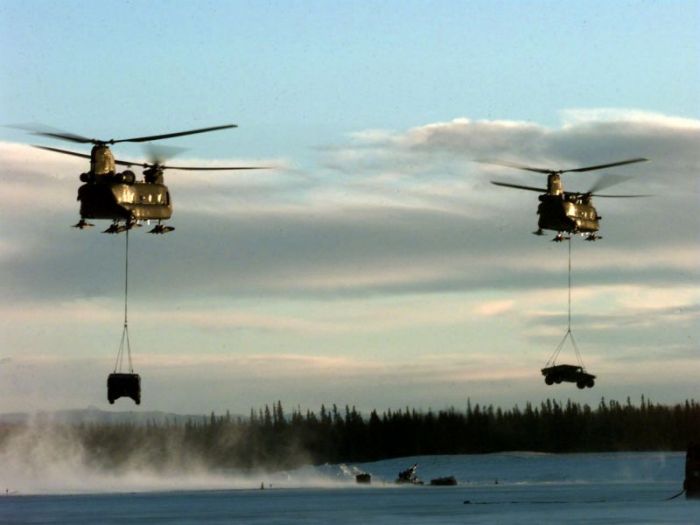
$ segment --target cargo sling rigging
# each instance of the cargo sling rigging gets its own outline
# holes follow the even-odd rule
[[[572,242],[570,237],[567,242],[568,242],[568,321],[567,330],[563,338],[557,346],[554,352],[545,365],[545,367],[554,366],[559,355],[568,338],[570,340],[574,349],[578,362],[579,366],[585,370],[581,354],[575,341],[571,328],[571,309],[572,277],[572,267],[571,262],[572,258],[571,253],[571,246]]]
[[[129,373],[133,374],[133,370],[130,343],[128,329],[128,291],[129,251],[129,228],[126,231],[125,264],[124,306],[124,322],[121,340],[115,364],[114,373],[121,372],[124,364],[124,357],[126,353]]]

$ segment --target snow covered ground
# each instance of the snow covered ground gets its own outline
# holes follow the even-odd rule
[[[354,523],[386,524],[397,523],[449,524],[454,523],[700,523],[700,501],[688,501],[683,497],[667,500],[682,489],[684,453],[626,453],[557,455],[515,452],[486,455],[434,456],[395,459],[356,465],[325,465],[272,474],[239,475],[227,472],[176,477],[127,473],[121,476],[93,474],[86,486],[58,487],[53,483],[48,490],[26,490],[0,498],[0,523],[142,523],[155,521],[180,524],[213,523],[345,524]],[[397,472],[418,463],[418,476],[428,482],[432,478],[454,475],[460,482],[457,487],[398,486],[393,483]],[[356,485],[353,474],[360,471],[372,473],[372,485]]]

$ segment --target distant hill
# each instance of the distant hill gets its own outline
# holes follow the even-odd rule
[[[10,413],[0,414],[0,423],[51,422],[65,424],[94,423],[130,423],[139,424],[156,423],[161,424],[167,422],[181,424],[191,421],[204,422],[208,420],[209,416],[201,415],[185,415],[155,411],[122,411],[118,412],[102,410],[93,406],[83,409],[74,409],[45,412],[41,411],[33,413]]]

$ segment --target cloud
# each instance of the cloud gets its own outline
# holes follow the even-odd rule
[[[485,317],[491,317],[505,314],[506,313],[512,311],[516,302],[510,299],[508,300],[500,300],[483,302],[474,308],[474,314]]]
[[[135,407],[122,401],[116,409],[157,410],[175,407],[181,413],[207,413],[212,410],[243,413],[281,398],[286,407],[299,405],[317,410],[321,403],[353,404],[365,411],[375,408],[464,406],[468,397],[474,402],[507,406],[524,399],[534,402],[547,396],[565,400],[575,392],[582,402],[597,403],[601,396],[623,399],[627,396],[651,395],[656,402],[677,401],[692,396],[697,384],[692,380],[700,370],[693,354],[663,349],[652,355],[644,347],[593,353],[585,338],[578,338],[589,371],[599,376],[597,386],[591,392],[579,393],[574,388],[545,389],[539,370],[555,343],[534,353],[522,350],[507,355],[490,347],[460,352],[424,352],[419,356],[392,361],[381,351],[370,357],[327,355],[326,351],[303,354],[294,351],[263,354],[249,349],[249,355],[219,355],[206,352],[184,355],[141,353],[135,356],[135,365],[142,378],[145,407]],[[13,374],[4,374],[0,387],[4,407],[17,406],[24,410],[65,408],[85,405],[105,396],[105,380],[113,363],[111,359],[71,359],[55,354],[16,358]]]
[[[696,147],[700,134],[700,120],[677,117],[635,110],[610,109],[566,110],[562,112],[563,125],[559,128],[548,128],[534,123],[510,121],[474,121],[464,117],[417,127],[402,132],[362,133],[353,135],[349,144],[329,149],[326,155],[326,165],[344,172],[357,172],[357,168],[380,172],[396,172],[414,176],[462,175],[477,171],[476,166],[469,166],[468,161],[483,158],[495,158],[551,168],[568,168],[642,156],[652,159],[653,164],[619,168],[615,170],[631,174],[648,184],[668,181],[668,174],[672,174],[674,183],[687,184],[700,164],[700,154]],[[576,175],[566,176],[574,185],[576,177],[590,181],[590,175]],[[511,171],[514,176],[524,175]]]
[[[494,233],[492,222],[424,210],[399,210],[375,208],[328,212],[238,214],[211,224],[209,219],[194,218],[180,223],[173,234],[160,238],[137,231],[131,234],[131,272],[132,296],[142,301],[205,297],[281,297],[318,298],[467,291],[487,289],[552,288],[566,282],[567,247],[511,229]],[[66,225],[52,223],[56,233],[26,233],[26,238],[6,243],[12,248],[3,254],[3,270],[9,278],[5,294],[18,300],[49,298],[72,301],[104,297],[120,297],[123,284],[124,236],[106,236],[94,231],[71,231]],[[691,235],[684,239],[654,239],[639,247],[631,247],[629,238],[613,238],[594,243],[575,242],[573,248],[574,282],[583,287],[598,283],[642,283],[689,284],[697,281],[700,252]]]
[[[666,115],[661,113],[652,112],[635,109],[603,108],[589,109],[584,108],[564,110],[560,112],[565,127],[574,127],[586,124],[597,126],[603,123],[616,123],[641,125],[658,128],[667,128],[673,130],[687,129],[696,131],[700,130],[700,120]]]
[[[510,387],[530,392],[527,378],[559,341],[566,326],[567,247],[529,234],[536,226],[536,195],[491,186],[489,180],[511,180],[526,184],[542,184],[540,175],[472,163],[474,158],[493,158],[549,167],[574,167],[645,155],[653,161],[610,171],[634,176],[619,186],[620,193],[653,193],[652,199],[596,200],[602,220],[602,242],[573,242],[574,325],[583,353],[596,366],[615,360],[616,372],[635,355],[661,366],[662,354],[684,364],[697,336],[700,260],[697,174],[700,170],[698,120],[624,110],[573,110],[563,113],[559,128],[508,120],[482,121],[460,118],[397,131],[361,130],[342,143],[317,148],[317,166],[301,167],[282,159],[285,170],[220,175],[176,174],[167,177],[175,202],[174,233],[158,238],[137,229],[130,234],[130,306],[138,352],[169,392],[156,364],[182,359],[184,365],[167,369],[188,385],[183,391],[195,396],[208,372],[237,378],[235,389],[222,378],[217,384],[222,397],[244,387],[263,399],[274,389],[254,380],[257,374],[270,380],[279,372],[290,392],[333,391],[360,398],[378,382],[394,385],[386,400],[400,402],[409,383],[423,399],[454,399],[453,384],[477,383],[485,395],[502,396]],[[124,237],[69,229],[77,219],[77,174],[85,168],[82,161],[8,143],[0,144],[4,205],[1,209],[0,264],[4,278],[0,328],[14,371],[22,354],[46,354],[59,347],[62,355],[94,355],[105,361],[95,371],[110,368],[121,324],[124,277]],[[594,174],[566,174],[566,188],[585,189],[593,182]],[[187,377],[187,360],[202,363],[197,380]],[[41,386],[33,395],[38,404],[51,396],[50,387]],[[67,397],[78,400],[89,394],[76,386]],[[104,377],[89,386],[101,397]],[[243,159],[217,159],[222,164],[247,162]],[[427,352],[444,364],[420,359]],[[226,351],[237,358],[217,362]]]

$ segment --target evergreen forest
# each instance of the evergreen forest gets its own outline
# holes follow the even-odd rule
[[[49,438],[55,450],[80,451],[81,460],[92,466],[118,470],[136,465],[155,469],[177,469],[189,467],[255,469],[287,469],[306,464],[371,461],[396,457],[441,454],[476,454],[506,451],[533,451],[553,453],[623,451],[685,450],[690,441],[700,441],[700,404],[692,400],[671,406],[655,404],[642,398],[640,405],[602,400],[596,408],[570,401],[564,404],[550,399],[535,407],[531,404],[506,410],[469,403],[465,410],[420,411],[408,408],[364,415],[352,407],[322,406],[318,413],[296,409],[286,412],[281,402],[251,412],[247,418],[212,414],[207,418],[177,422],[137,424],[131,423],[32,424],[0,423],[0,455],[20,446],[24,454],[36,454],[39,446],[44,449]]]

